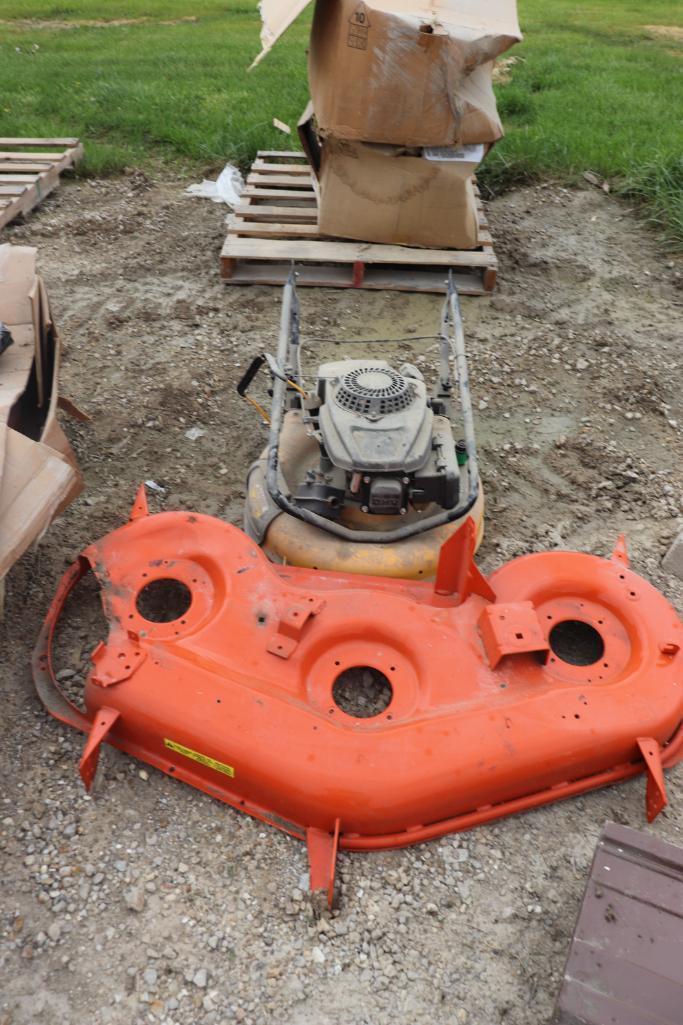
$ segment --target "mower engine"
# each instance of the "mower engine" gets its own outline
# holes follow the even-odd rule
[[[437,335],[439,356],[433,384],[428,387],[419,369],[408,362],[397,367],[378,358],[346,359],[322,364],[308,385],[302,372],[298,306],[293,273],[284,290],[277,355],[265,353],[254,359],[237,386],[238,393],[252,403],[269,425],[268,444],[248,473],[244,520],[245,530],[275,562],[377,576],[428,579],[435,574],[441,546],[470,517],[474,522],[476,543],[482,537],[484,500],[479,480],[465,347],[457,293],[451,277]],[[249,386],[262,367],[268,367],[272,380],[270,414],[248,394]]]
[[[330,520],[338,520],[346,508],[355,507],[363,513],[384,516],[405,516],[409,508],[432,504],[446,510],[456,507],[460,492],[458,453],[449,418],[451,397],[446,390],[429,397],[422,373],[413,365],[403,364],[398,371],[383,360],[346,360],[322,365],[318,372],[315,396],[309,401],[305,421],[320,447],[317,465],[307,470],[294,495],[296,504]],[[465,457],[465,443],[459,443],[461,459]]]

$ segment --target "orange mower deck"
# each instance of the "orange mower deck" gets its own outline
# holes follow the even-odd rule
[[[60,720],[88,733],[80,771],[87,787],[91,785],[103,740],[239,809],[308,841],[312,889],[333,893],[336,849],[400,848],[647,772],[647,818],[653,818],[666,802],[663,770],[683,757],[683,626],[665,598],[629,569],[623,543],[609,560],[578,553],[552,552],[519,557],[485,579],[473,563],[474,529],[471,519],[443,546],[435,583],[363,576],[274,565],[239,529],[211,517],[178,512],[150,515],[141,489],[129,523],[87,548],[59,585],[34,656],[35,685],[46,708]],[[89,567],[98,577],[110,633],[94,652],[82,713],[61,694],[52,671],[51,641],[66,597]],[[343,683],[352,668],[382,682],[388,704],[368,717],[343,711]],[[154,609],[155,594],[170,590],[182,603],[173,611]]]

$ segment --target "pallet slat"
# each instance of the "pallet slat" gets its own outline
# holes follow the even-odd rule
[[[242,193],[242,197],[251,198],[267,199],[290,200],[299,200],[311,204],[317,209],[317,203],[314,190],[306,191],[302,189],[297,190],[281,188],[264,188],[252,186],[247,184]]]
[[[246,220],[240,217],[231,217],[228,221],[229,231],[237,234],[241,238],[259,238],[264,239],[273,238],[287,239],[298,238],[317,240],[325,236],[320,236],[316,224],[264,222]]]
[[[296,158],[306,160],[306,157],[302,150],[292,151],[285,151],[259,150],[257,153],[257,158],[266,159],[289,159]]]
[[[225,244],[224,253],[227,249],[232,258],[250,258],[264,260],[305,260],[350,263],[356,262],[432,266],[488,267],[490,263],[490,255],[476,251],[424,249],[404,246],[350,241],[318,241],[281,239],[265,240],[237,237],[231,237]]]
[[[0,160],[5,161],[28,162],[45,163],[50,164],[59,161],[63,155],[62,153],[37,152],[13,151],[0,151]]]
[[[71,147],[75,147],[79,145],[79,138],[20,138],[0,137],[0,147],[11,146],[28,146]]]
[[[58,185],[60,172],[74,165],[83,156],[83,148],[77,139],[60,140],[54,139],[26,139],[0,138],[0,147],[14,145],[20,147],[18,153],[0,149],[0,195],[13,198],[0,200],[0,229],[21,214],[25,214],[39,203]],[[27,147],[46,146],[49,150],[37,153],[27,152]],[[60,152],[49,152],[63,141],[68,147]]]
[[[291,175],[287,173],[279,174],[261,174],[257,172],[251,172],[247,178],[247,183],[270,188],[277,186],[288,188],[310,189],[312,186],[312,179],[310,173],[306,176]]]
[[[272,221],[286,223],[308,223],[317,224],[317,207],[276,206],[248,204],[242,204],[234,208],[234,214],[238,217],[256,220],[260,222],[267,222]]]
[[[320,236],[317,226],[317,199],[312,176],[303,154],[293,151],[260,151],[250,171],[240,202],[228,220],[228,233],[221,255],[221,274],[228,284],[282,284],[287,280],[292,262],[296,266],[298,283],[302,285],[432,292],[445,292],[448,274],[452,273],[462,294],[483,294],[493,289],[497,271],[497,260],[479,192],[475,185],[479,230],[479,245],[475,250],[438,249],[360,242]],[[297,165],[285,163],[287,159],[301,160]]]
[[[46,169],[44,164],[38,163],[20,163],[0,162],[0,171],[4,173],[14,170],[20,171],[22,173],[31,173],[38,174]]]
[[[35,181],[37,177],[37,174],[3,173],[0,176],[0,183],[4,184],[11,183],[30,183]]]
[[[446,290],[448,269],[415,272],[376,265],[366,269],[361,288],[368,290],[397,291],[431,293],[442,293]],[[354,281],[354,265],[337,266],[332,264],[305,264],[297,265],[297,285],[304,287],[350,288],[359,287]],[[283,286],[289,278],[291,263],[267,263],[250,262],[237,264],[226,284],[245,285],[264,285]],[[485,294],[492,289],[484,287],[481,274],[457,270],[452,276],[460,294],[477,296]]]
[[[289,175],[303,175],[311,178],[311,172],[308,165],[298,165],[294,164],[284,165],[280,163],[267,163],[256,159],[252,166],[253,171],[261,173],[270,173],[281,174],[284,168]]]

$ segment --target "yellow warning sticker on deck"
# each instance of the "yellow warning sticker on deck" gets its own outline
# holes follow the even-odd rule
[[[232,778],[236,775],[233,767],[187,747],[168,738],[164,738],[164,743],[165,747],[186,757],[226,775]]]

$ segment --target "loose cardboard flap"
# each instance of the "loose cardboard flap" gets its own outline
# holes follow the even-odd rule
[[[259,63],[280,37],[306,7],[311,0],[261,0],[258,8],[262,23],[262,27],[260,36],[262,48],[261,52],[253,62],[252,67]]]
[[[36,254],[37,250],[33,247],[12,245],[8,243],[0,244],[0,283],[21,282],[26,279],[32,279],[36,272]]]
[[[492,143],[503,137],[503,128],[499,116],[492,82],[494,62],[490,61],[477,67],[463,80],[454,99],[454,105],[458,110],[460,117],[457,134],[459,142],[463,144]]]
[[[65,501],[78,479],[77,471],[64,459],[47,446],[2,425],[0,431],[4,436],[4,470],[0,487],[0,580],[34,540],[40,537]]]
[[[36,273],[36,248],[0,244],[0,319],[10,330],[14,343],[0,358],[0,422],[5,422],[13,405],[26,388],[36,352],[36,333],[39,329],[38,302],[38,279]]]
[[[509,38],[508,46],[521,38],[515,0],[488,0],[487,4],[478,0],[375,0],[369,4],[361,6],[387,13],[414,19],[427,26],[434,32],[447,32],[467,43],[490,36]],[[311,0],[261,0],[259,11],[262,21],[261,39],[262,49],[254,64],[259,62],[308,4]]]

